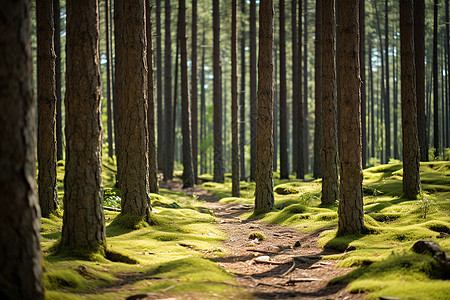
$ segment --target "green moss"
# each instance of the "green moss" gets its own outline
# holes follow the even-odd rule
[[[336,212],[328,212],[326,213],[321,213],[316,215],[316,220],[321,221],[327,221],[337,219],[338,216]]]
[[[125,229],[131,230],[135,230],[146,227],[149,225],[146,221],[146,216],[136,216],[128,214],[124,214],[120,213],[111,223],[110,226],[113,227],[119,227]]]
[[[377,221],[382,222],[389,222],[394,221],[401,217],[401,214],[399,213],[374,213],[370,214],[370,216]]]
[[[422,226],[423,226],[433,231],[437,232],[450,233],[450,223],[444,221],[440,221],[434,220],[436,221],[430,221],[422,224]]]
[[[282,195],[297,194],[300,192],[299,189],[296,188],[289,184],[283,184],[276,186],[274,190],[276,193]]]
[[[252,240],[257,239],[259,240],[257,241],[262,241],[266,240],[266,239],[265,235],[259,232],[252,232],[251,234],[250,232],[248,239]]]

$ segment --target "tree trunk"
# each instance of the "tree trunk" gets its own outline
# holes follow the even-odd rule
[[[437,45],[438,20],[438,0],[434,0],[434,15],[433,38],[433,59],[432,63],[433,69],[433,118],[434,122],[433,123],[434,127],[433,134],[433,145],[435,149],[435,157],[439,157],[439,101],[438,84],[438,80]]]
[[[384,107],[385,135],[385,163],[389,163],[391,156],[390,152],[391,144],[391,137],[390,130],[391,132],[390,109],[390,90],[389,57],[389,43],[388,10],[388,0],[385,0],[385,57],[386,75],[385,80],[386,84],[385,97]]]
[[[394,39],[395,47],[396,54],[393,58],[393,114],[393,151],[394,151],[393,155],[394,159],[399,159],[399,151],[398,144],[399,146],[398,131],[398,55],[398,44],[396,39]],[[394,28],[394,32],[396,32],[395,27]]]
[[[375,122],[374,105],[375,101],[374,94],[374,82],[372,64],[372,35],[370,35],[369,42],[368,41],[369,51],[369,55],[368,59],[369,65],[369,69],[370,91],[370,97],[371,101],[370,108],[371,123],[370,127],[371,127],[370,133],[371,143],[371,157],[375,158],[376,157],[375,148]]]
[[[299,12],[298,45],[297,51],[298,55],[298,73],[297,84],[294,89],[298,96],[295,114],[293,114],[293,119],[297,119],[298,125],[298,132],[293,131],[293,135],[298,133],[298,136],[296,141],[297,145],[296,144],[297,151],[293,154],[297,157],[295,169],[296,169],[298,179],[303,179],[304,177],[304,145],[304,135],[305,131],[304,128],[305,124],[304,119],[304,100],[302,90],[303,87],[302,82],[303,78],[302,59],[302,49],[301,45],[302,37],[302,3],[299,3]],[[306,79],[306,72],[305,74],[305,81]]]
[[[214,84],[214,170],[213,181],[221,183],[224,182],[223,152],[222,125],[222,108],[220,78],[221,73],[220,44],[220,7],[219,0],[213,0],[213,29],[214,35],[213,39],[214,47],[213,49],[214,53],[213,62]]]
[[[274,74],[274,90],[273,113],[273,138],[274,144],[273,167],[273,171],[277,173],[278,164],[278,160],[277,162],[278,156],[278,127],[279,129],[278,122],[278,109],[279,105],[278,96],[278,80],[277,75],[279,74],[275,71]],[[274,46],[274,70],[279,70],[278,69],[278,63],[277,65],[278,57],[278,50],[275,44]]]
[[[191,37],[192,45],[192,56],[191,61],[192,65],[191,72],[191,120],[192,142],[192,159],[194,178],[194,183],[197,183],[198,175],[198,78],[197,71],[198,67],[197,60],[197,0],[192,0],[192,39]]]
[[[40,211],[36,183],[35,152],[36,142],[35,137],[36,115],[35,108],[36,104],[33,98],[31,36],[31,1],[3,1],[0,13],[0,81],[2,86],[0,96],[0,110],[2,114],[0,121],[0,199],[1,208],[0,213],[0,299],[44,299],[44,292],[42,276],[42,255],[40,247]]]
[[[280,137],[280,146],[279,150],[280,154],[280,179],[289,179],[288,148],[288,143],[287,114],[287,96],[286,73],[286,45],[285,22],[285,9],[284,0],[280,0],[279,5],[279,14],[280,30],[279,34],[280,54],[280,99],[279,97],[280,105],[279,115]]]
[[[238,75],[237,40],[237,0],[232,0],[232,42],[231,40],[232,48],[232,97],[231,112],[232,116],[231,120],[232,124],[232,196],[239,197],[240,192],[239,191],[240,188],[239,183],[239,156],[238,133]]]
[[[164,137],[166,133],[164,129],[163,106],[163,86],[162,77],[163,73],[162,60],[161,27],[161,1],[156,1],[156,67],[157,71],[156,75],[157,97],[157,162],[158,170],[163,170]]]
[[[335,47],[336,39],[336,29],[334,1],[323,2],[322,13],[322,32],[323,46],[322,69],[323,82],[327,83],[322,87],[323,93],[322,118],[323,137],[322,146],[322,174],[322,197],[321,201],[323,205],[328,205],[332,204],[339,199],[339,181],[338,172],[339,168],[338,155],[337,124],[337,98],[336,75],[336,51]]]
[[[154,97],[155,93],[154,84],[153,52],[153,37],[152,30],[151,5],[150,0],[146,0],[145,6],[146,12],[146,23],[147,45],[147,55],[148,77],[148,97],[147,95],[148,103],[147,116],[148,138],[148,166],[149,188],[150,193],[158,193],[159,189],[158,185],[157,170],[157,160],[155,132],[155,128],[156,124],[155,119],[155,104]]]
[[[307,0],[303,0],[304,6],[304,37],[303,74],[304,77],[303,82],[304,87],[303,88],[304,93],[303,102],[303,146],[302,144],[303,152],[298,156],[303,158],[303,167],[301,172],[304,174],[308,173],[309,157],[309,143],[308,108],[308,46],[308,21]],[[301,32],[298,33],[301,34]]]
[[[367,118],[366,109],[366,89],[367,85],[366,80],[366,72],[365,63],[366,65],[365,56],[365,0],[360,0],[359,11],[360,35],[360,50],[361,82],[361,112],[362,134],[362,165],[364,169],[367,164],[367,131],[366,122]]]
[[[298,116],[299,108],[299,91],[302,89],[298,87],[299,81],[299,49],[298,51],[299,46],[297,30],[297,0],[291,0],[291,24],[292,46],[292,113],[292,150],[293,148],[292,160],[293,172],[297,173],[297,178],[300,178],[298,170],[297,158],[299,157],[298,140],[300,135],[299,132],[299,120]],[[301,15],[299,21],[299,26],[301,26]],[[281,20],[281,14],[280,17]]]
[[[340,192],[338,212],[338,234],[351,234],[362,232],[364,228],[364,220],[362,186],[362,160],[361,121],[360,75],[359,58],[359,47],[358,0],[353,1],[341,1],[340,6],[341,25],[340,34],[341,47],[340,54],[341,104],[341,130],[340,167],[340,184],[339,188]]]
[[[447,86],[446,101],[447,99],[446,106],[446,113],[447,115],[445,119],[446,124],[445,125],[447,136],[447,140],[446,147],[450,147],[450,124],[449,126],[450,118],[450,78],[449,74],[450,70],[450,22],[449,13],[450,9],[449,4],[449,0],[445,0],[445,16],[446,28],[445,39],[446,43],[445,44],[447,57]]]
[[[273,209],[274,205],[273,180],[273,92],[273,32],[274,10],[272,0],[268,0],[260,2],[259,21],[260,19],[259,30],[259,50],[258,73],[258,119],[256,170],[255,205],[254,213],[257,214],[268,212]]]
[[[66,162],[64,182],[64,206],[63,225],[60,246],[60,250],[83,249],[94,251],[100,247],[104,247],[106,237],[103,207],[103,197],[101,169],[101,97],[99,48],[99,39],[98,2],[94,0],[86,0],[82,1],[68,1],[66,6],[67,14],[66,85],[65,105],[66,109]]]
[[[245,24],[246,10],[245,8],[247,4],[245,0],[241,0],[241,11],[242,15],[241,20],[241,57],[240,56],[241,63],[241,67],[240,96],[240,129],[240,141],[239,145],[240,157],[240,181],[246,181],[245,154],[245,99],[246,77],[246,58],[245,60],[246,36]]]
[[[111,45],[111,41],[109,27],[109,0],[105,0],[105,9],[106,43],[106,52],[107,62],[106,66],[107,70],[107,79],[106,77],[107,85],[107,126],[108,134],[107,132],[108,148],[108,156],[112,159],[114,155],[113,144],[113,123],[112,119],[113,117],[112,113],[111,84],[111,50],[110,52]]]
[[[419,151],[416,103],[416,90],[414,40],[414,29],[413,6],[412,1],[404,0],[400,0],[400,23],[401,45],[401,88],[402,110],[403,158],[403,192],[406,198],[415,200],[420,190],[419,159]]]
[[[257,51],[256,36],[256,0],[250,0],[250,180],[253,181],[257,178],[255,177],[256,167],[256,158],[257,120],[258,101],[257,88],[257,68],[256,64],[257,60],[256,51]]]
[[[117,162],[120,188],[122,199],[121,205],[123,214],[127,214],[149,218],[150,209],[148,167],[147,113],[148,107],[147,95],[148,79],[146,49],[147,44],[145,22],[145,3],[138,0],[132,1],[114,0],[115,18],[116,80],[115,91],[117,106]]]
[[[322,177],[322,156],[321,152],[322,146],[322,89],[323,85],[322,80],[323,73],[322,68],[322,49],[323,45],[322,40],[322,12],[323,0],[316,0],[316,19],[315,23],[316,27],[315,40],[315,114],[314,147],[314,156],[313,177],[318,178]]]
[[[181,58],[181,103],[182,125],[182,148],[183,174],[182,176],[184,188],[194,186],[195,179],[194,178],[192,159],[190,116],[188,77],[187,58],[187,48],[186,25],[186,7],[185,0],[179,0],[179,6],[178,21]]]
[[[205,31],[205,25],[203,28],[202,49],[201,76],[201,94],[200,117],[200,126],[201,130],[200,137],[201,138],[200,142],[201,148],[200,153],[200,157],[201,173],[207,173],[207,160],[206,158],[207,154],[205,145],[206,133],[206,123],[205,116],[206,106],[205,102],[206,102],[205,79],[205,48],[204,46],[206,42]]]
[[[165,55],[164,60],[165,60],[164,67],[165,81],[164,104],[165,116],[164,139],[164,150],[165,148],[163,159],[164,164],[163,173],[164,180],[173,180],[173,158],[174,154],[173,149],[174,138],[173,134],[174,130],[173,125],[172,93],[172,68],[171,61],[172,57],[171,44],[171,31],[170,26],[171,22],[170,19],[171,13],[170,0],[165,0],[165,44],[164,51]]]
[[[55,70],[54,34],[53,9],[52,1],[48,0],[36,1],[37,33],[37,77],[38,127],[38,142],[37,149],[39,170],[38,179],[38,184],[39,202],[41,209],[41,213],[43,217],[49,217],[50,213],[58,209],[57,184],[56,172],[57,162],[56,127],[55,119],[56,115]]]
[[[55,63],[55,67],[56,101],[56,131],[57,153],[57,161],[63,160],[63,143],[62,120],[62,106],[61,83],[61,39],[60,10],[60,0],[53,0],[54,28],[54,47],[56,58]]]

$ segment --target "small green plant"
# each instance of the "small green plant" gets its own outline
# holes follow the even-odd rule
[[[114,189],[104,189],[104,205],[110,207],[116,208],[120,208],[121,206],[121,199]]]
[[[259,239],[257,240],[259,241],[264,241],[266,238],[262,233],[258,232],[253,232],[251,233],[250,233],[248,238],[251,240]]]
[[[419,205],[419,210],[421,213],[421,217],[424,219],[426,219],[428,214],[430,210],[435,204],[434,198],[430,195],[425,192],[421,191],[420,194],[419,198],[419,202],[417,202],[418,207]]]

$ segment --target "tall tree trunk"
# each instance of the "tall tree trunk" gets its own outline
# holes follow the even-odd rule
[[[257,178],[255,177],[256,167],[256,161],[257,119],[256,120],[258,107],[257,82],[257,68],[256,64],[257,60],[256,51],[257,51],[256,36],[256,0],[250,0],[250,180],[253,181]]]
[[[315,114],[314,147],[314,156],[313,177],[318,178],[322,177],[322,156],[321,152],[322,146],[322,89],[323,85],[322,78],[323,74],[322,67],[322,49],[323,45],[322,40],[322,12],[323,0],[316,0],[316,18],[315,23],[316,27],[315,40]]]
[[[446,141],[447,139],[446,147],[450,147],[450,124],[449,126],[450,118],[450,78],[449,74],[450,70],[450,22],[449,13],[450,9],[449,4],[449,0],[445,0],[445,17],[446,27],[445,42],[446,51],[447,57],[446,55],[447,63],[447,82],[446,105],[446,118],[444,118],[446,123],[445,125],[447,136]]]
[[[359,11],[360,35],[360,49],[361,83],[361,114],[362,136],[362,165],[364,169],[367,164],[367,131],[366,122],[367,118],[366,109],[366,89],[367,85],[366,78],[366,71],[365,64],[366,66],[365,55],[365,0],[360,0]]]
[[[308,13],[307,8],[308,4],[307,0],[303,0],[304,8],[304,37],[303,74],[304,78],[303,83],[304,87],[303,89],[304,93],[303,102],[303,151],[302,156],[298,156],[303,158],[304,162],[303,167],[303,174],[308,173],[309,157],[309,132],[308,119],[309,121],[308,112],[308,74],[309,76],[308,69]]]
[[[194,177],[192,159],[190,116],[188,77],[187,58],[187,48],[186,25],[186,5],[185,0],[179,0],[179,8],[178,19],[181,60],[181,101],[182,133],[182,150],[183,172],[182,178],[183,180],[183,187],[193,187],[195,181]]]
[[[109,0],[105,0],[105,9],[106,43],[106,50],[107,62],[106,66],[107,70],[107,79],[106,77],[107,85],[107,126],[108,134],[107,132],[108,142],[108,156],[112,159],[114,155],[113,144],[113,121],[111,91],[112,88],[111,83],[111,58],[112,60],[111,51],[111,41],[109,27],[110,26],[109,21]]]
[[[220,78],[221,73],[220,44],[220,7],[219,0],[213,0],[213,31],[214,35],[213,40],[214,45],[213,49],[214,53],[213,62],[214,84],[214,173],[213,178],[214,182],[224,182],[223,152],[222,125],[222,108]]]
[[[54,33],[54,48],[56,57],[55,64],[56,102],[56,131],[57,153],[57,160],[63,160],[63,143],[62,120],[62,105],[61,82],[61,36],[60,13],[60,0],[53,0],[53,7]]]
[[[416,81],[417,109],[417,115],[418,135],[420,151],[420,161],[428,161],[428,150],[427,118],[425,111],[425,0],[416,0],[414,3],[414,40],[416,75],[415,79]]]
[[[386,75],[385,80],[386,84],[385,97],[384,107],[385,135],[385,163],[389,163],[391,156],[390,147],[391,149],[391,137],[390,130],[391,132],[390,109],[390,85],[389,62],[389,34],[388,4],[388,0],[385,0],[385,57]]]
[[[173,123],[172,90],[172,66],[171,61],[172,57],[171,44],[171,31],[170,26],[171,22],[170,18],[171,12],[170,0],[165,0],[165,27],[164,68],[165,83],[164,100],[165,121],[164,132],[164,150],[165,148],[163,159],[163,174],[164,180],[173,180],[173,159],[174,155],[173,148],[174,138],[173,134],[174,130]]]
[[[37,32],[37,76],[38,128],[38,133],[37,158],[39,167],[38,184],[39,201],[42,216],[49,217],[50,213],[58,208],[57,185],[56,170],[57,164],[56,126],[55,119],[56,115],[55,70],[54,33],[53,10],[52,0],[40,0],[36,2]]]
[[[171,130],[172,130],[171,137],[172,135],[172,150],[171,150],[173,154],[170,158],[171,160],[170,164],[173,172],[174,160],[182,161],[178,157],[178,145],[176,137],[177,137],[177,128],[176,124],[178,118],[178,122],[181,123],[179,119],[180,115],[177,112],[178,82],[179,56],[180,48],[179,27],[177,23],[176,43],[175,68],[174,76],[173,97],[173,104],[172,106],[173,110]]]
[[[420,190],[419,159],[419,151],[416,103],[416,90],[414,40],[414,29],[413,6],[412,1],[406,0],[400,0],[400,23],[401,45],[401,89],[402,111],[403,157],[403,192],[406,198],[411,199],[415,199]]]
[[[2,86],[0,96],[0,110],[2,114],[0,121],[0,199],[1,208],[0,213],[0,299],[44,299],[44,292],[42,276],[42,255],[40,247],[40,211],[36,183],[35,152],[36,142],[35,135],[36,115],[35,108],[36,104],[33,98],[31,36],[31,1],[23,0],[19,1],[3,1],[0,13],[0,80]]]
[[[231,106],[232,112],[231,111],[232,116],[231,120],[232,124],[232,196],[239,197],[240,192],[239,191],[239,156],[238,133],[238,75],[237,40],[237,0],[232,0],[232,50],[232,102]]]
[[[274,90],[273,113],[273,138],[274,144],[273,167],[273,171],[277,173],[278,164],[278,160],[277,162],[278,156],[278,127],[279,129],[278,122],[278,109],[279,105],[278,96],[278,79],[276,70],[278,70],[278,63],[277,65],[278,57],[278,50],[275,44],[274,45],[274,71],[275,69],[274,76]]]
[[[393,155],[394,159],[399,159],[399,151],[398,144],[399,146],[398,131],[398,44],[396,40],[394,39],[395,46],[394,44],[395,54],[393,57],[393,112],[393,151],[394,151]],[[394,26],[394,33],[396,32]]]
[[[155,128],[156,124],[155,119],[155,104],[154,97],[155,93],[154,82],[153,53],[153,44],[152,23],[151,12],[152,8],[150,0],[146,0],[145,4],[146,14],[146,24],[147,46],[147,55],[148,77],[148,97],[147,95],[148,103],[147,116],[148,138],[148,166],[149,188],[150,193],[158,193],[159,189],[158,185],[157,170],[157,161]]]
[[[239,148],[240,154],[240,180],[246,180],[245,155],[245,98],[246,76],[246,61],[245,57],[246,49],[246,29],[245,31],[246,5],[247,5],[246,0],[241,0],[240,6],[242,15],[241,20],[241,32],[240,36],[241,40],[241,63],[240,94],[239,92],[240,100],[240,129],[240,138]]]
[[[298,125],[298,132],[293,131],[293,135],[298,134],[297,141],[296,139],[297,146],[296,144],[297,151],[293,153],[297,157],[296,162],[297,163],[295,167],[297,174],[297,179],[303,179],[304,177],[304,145],[304,134],[305,132],[304,127],[306,123],[304,121],[304,100],[302,90],[303,87],[302,82],[303,78],[302,59],[302,49],[301,45],[302,37],[302,4],[300,1],[298,13],[299,14],[298,43],[298,72],[297,85],[293,87],[296,91],[298,99],[295,114],[293,114],[293,119],[297,119]],[[304,81],[306,79],[306,72]]]
[[[68,1],[66,5],[67,17],[66,33],[67,44],[66,55],[67,61],[65,106],[66,110],[66,162],[64,182],[65,187],[63,225],[60,246],[61,251],[75,249],[97,250],[105,245],[106,234],[103,207],[103,198],[101,168],[101,98],[99,52],[99,39],[98,2],[94,0],[85,0],[81,1]]]
[[[192,53],[191,62],[192,66],[191,71],[191,120],[192,142],[192,159],[194,178],[194,183],[197,183],[198,175],[198,78],[197,71],[198,67],[197,60],[197,0],[192,0],[192,28],[191,26],[192,36],[191,40],[192,44]]]
[[[340,184],[339,188],[340,192],[338,212],[338,234],[352,234],[364,231],[364,220],[362,186],[362,160],[361,121],[360,75],[359,58],[359,27],[358,20],[359,0],[353,1],[342,1],[340,4],[341,27],[340,32],[341,47],[340,52],[340,67],[339,65],[341,84],[341,137],[340,160]]]
[[[334,1],[324,1],[322,9],[322,30],[323,46],[322,69],[323,82],[327,83],[323,85],[322,126],[323,130],[322,153],[322,174],[322,197],[321,201],[323,205],[329,205],[335,203],[339,198],[339,181],[338,172],[339,168],[338,153],[337,126],[337,98],[336,75],[336,51],[335,47],[336,39],[335,4]]]
[[[298,77],[299,75],[299,46],[297,30],[297,0],[291,0],[291,25],[292,47],[292,114],[292,147],[293,151],[292,158],[292,164],[293,172],[297,173],[297,178],[299,175],[297,160],[299,151],[298,147],[299,131],[299,120],[298,115],[299,107],[299,92],[302,88],[298,88],[299,81]],[[301,27],[301,15],[298,22]],[[281,20],[281,14],[280,17]]]
[[[433,134],[433,145],[435,149],[435,157],[439,156],[439,104],[438,81],[438,77],[437,48],[438,16],[438,10],[439,0],[434,0],[434,15],[433,38],[433,60],[432,64],[433,68],[433,118],[434,122],[433,123],[434,127]]]
[[[206,102],[205,79],[205,46],[206,40],[205,31],[205,24],[203,27],[202,49],[201,68],[201,94],[200,117],[200,126],[201,130],[200,137],[201,138],[200,143],[201,147],[200,154],[201,163],[200,161],[201,169],[201,173],[207,173],[207,164],[206,157],[207,155],[205,143],[206,135],[206,123],[205,116],[206,106],[205,102]]]
[[[258,113],[257,154],[256,161],[257,165],[256,172],[255,203],[254,213],[258,214],[267,212],[273,209],[274,205],[273,180],[273,103],[273,29],[274,13],[273,0],[269,0],[260,2],[259,19],[259,49],[258,72]]]
[[[163,86],[162,77],[163,73],[162,60],[162,45],[161,38],[162,40],[161,25],[161,1],[156,1],[156,67],[157,71],[156,75],[157,97],[157,154],[158,170],[163,170],[163,165],[164,139],[165,133],[164,126],[165,126],[163,114]]]
[[[375,102],[374,93],[374,80],[372,64],[372,35],[370,35],[369,42],[368,41],[369,51],[369,55],[368,59],[369,65],[369,70],[370,92],[370,99],[371,99],[370,112],[371,120],[370,118],[371,125],[370,123],[371,131],[370,129],[371,149],[371,157],[375,158],[376,157],[375,146],[375,121],[374,106]]]
[[[148,108],[147,93],[148,84],[147,59],[146,54],[147,46],[145,20],[145,3],[138,0],[115,0],[114,6],[115,16],[116,82],[115,89],[117,112],[117,133],[116,137],[117,143],[117,163],[122,202],[121,201],[122,214],[128,214],[149,219],[150,209],[148,167],[147,112]]]
[[[285,4],[284,0],[280,0],[279,5],[279,19],[280,29],[279,33],[280,55],[280,108],[279,112],[280,140],[280,146],[279,150],[280,154],[280,179],[289,179],[288,147],[288,142],[287,113],[287,95],[286,72],[286,45],[285,22]]]

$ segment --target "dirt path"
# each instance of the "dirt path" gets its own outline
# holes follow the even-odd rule
[[[169,185],[162,183],[160,187],[176,190],[180,190],[189,195],[195,194],[202,200],[206,201],[205,206],[213,210],[219,221],[219,229],[227,234],[228,238],[223,245],[229,254],[216,260],[217,264],[234,273],[237,277],[238,283],[247,289],[253,294],[255,299],[364,299],[364,294],[350,294],[344,285],[327,285],[331,279],[348,273],[351,269],[336,268],[337,261],[331,260],[322,260],[321,256],[334,253],[317,247],[317,242],[321,232],[307,233],[301,232],[293,228],[285,226],[266,224],[262,222],[245,220],[237,217],[243,213],[252,209],[249,205],[237,204],[223,204],[218,202],[218,198],[201,189],[195,188],[181,189],[181,184],[173,183]],[[253,232],[260,232],[267,238],[263,241],[249,240],[249,234]]]

